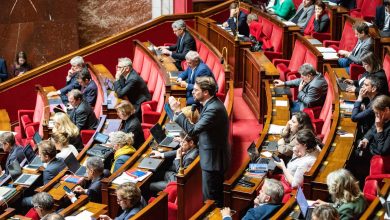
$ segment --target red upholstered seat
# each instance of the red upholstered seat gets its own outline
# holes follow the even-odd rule
[[[283,28],[280,27],[275,25],[276,24],[271,23],[273,26],[271,34],[268,38],[264,37],[263,40],[263,47],[264,53],[270,61],[276,58],[281,58],[282,56],[283,33]]]
[[[383,68],[385,72],[387,79],[388,86],[389,84],[390,86],[390,56],[387,54],[386,54],[383,60]],[[389,87],[389,91],[390,91],[390,87]]]
[[[258,41],[260,41],[261,36],[262,32],[262,22],[260,18],[259,21],[252,21],[249,25],[250,34]]]
[[[95,132],[95,130],[81,130],[80,133],[80,137],[81,135],[82,142],[84,146],[88,143],[93,136]]]
[[[142,122],[144,123],[155,124],[158,120],[161,114],[163,108],[165,93],[165,82],[161,75],[162,74],[157,74],[153,75],[153,77],[157,77],[157,81],[155,89],[151,101],[148,101],[141,104],[142,112]]]
[[[168,220],[176,220],[177,218],[178,207],[177,204],[177,183],[175,182],[170,182],[163,191],[168,193]],[[150,203],[154,201],[155,197],[151,197],[148,202]]]
[[[103,113],[103,108],[104,96],[102,88],[103,86],[97,78],[93,71],[90,69],[88,69],[90,73],[92,79],[95,83],[96,84],[98,89],[97,94],[96,102],[94,108],[94,112],[96,117],[99,118]]]
[[[291,87],[290,89],[292,96],[292,100],[295,101],[297,100],[298,90],[298,88],[296,87]],[[289,75],[286,80],[288,81],[290,80],[294,80],[298,78],[296,75]]]
[[[336,50],[336,51],[341,50],[343,50],[352,51],[355,46],[357,41],[357,37],[355,35],[354,31],[352,27],[353,26],[352,23],[347,20],[344,25],[340,41],[325,40],[323,43],[324,47],[330,47]]]
[[[363,189],[363,193],[366,199],[370,202],[374,200],[377,196],[377,189],[382,187],[383,185],[382,179],[386,178],[390,178],[390,156],[384,156],[376,155],[374,156],[373,156],[370,162],[370,174],[367,178],[366,176],[365,184]]]
[[[44,106],[43,97],[38,92],[34,111],[32,110],[18,110],[18,112],[19,126],[17,130],[21,132],[20,134],[21,138],[26,138],[25,130],[26,126],[32,123],[38,123],[38,127],[40,125],[42,120],[43,120]],[[43,129],[42,129],[37,128],[40,130],[40,134],[43,135]]]
[[[139,73],[146,83],[148,82],[148,79],[149,76],[145,77],[145,78],[142,76],[141,72],[144,60],[144,55],[139,47],[135,47],[133,62],[132,67],[133,65],[134,70]]]
[[[288,73],[293,72],[297,72],[300,66],[304,63],[307,51],[307,50],[306,46],[301,43],[301,42],[297,40],[294,47],[293,53],[290,60],[278,59],[274,59],[273,62],[280,74],[280,79],[284,81],[285,81]]]
[[[352,63],[351,65],[350,63],[350,78],[353,80],[358,80],[362,74],[366,71],[362,65]]]
[[[376,7],[382,5],[383,0],[364,0],[359,2],[360,6],[355,9],[350,10],[350,16],[353,17],[361,18],[365,20],[370,22],[370,21],[374,20],[376,12]]]

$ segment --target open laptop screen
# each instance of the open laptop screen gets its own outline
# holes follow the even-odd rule
[[[298,187],[297,193],[296,196],[296,200],[301,211],[304,218],[306,218],[308,207],[309,209],[309,205],[307,201],[301,188],[302,187]]]
[[[73,153],[71,153],[65,158],[64,162],[67,166],[69,170],[73,173],[76,173],[77,171],[80,167],[80,165]]]
[[[33,139],[35,143],[35,144],[39,144],[42,140],[42,138],[39,134],[39,132],[35,132],[33,138]]]
[[[259,155],[258,151],[254,142],[252,142],[249,147],[248,146],[247,152],[251,161],[251,162],[255,162],[257,159]]]
[[[173,121],[174,114],[168,103],[165,103],[164,105],[164,109],[166,112],[170,120]]]
[[[36,155],[35,154],[35,153],[30,144],[28,144],[23,150],[25,156],[29,163],[31,163],[34,159]]]
[[[107,142],[109,138],[109,136],[101,133],[96,133],[94,137],[94,140],[98,142],[103,144],[107,143]]]
[[[155,140],[159,143],[160,143],[164,140],[166,136],[160,124],[158,123],[156,123],[151,129],[150,127],[150,132]]]

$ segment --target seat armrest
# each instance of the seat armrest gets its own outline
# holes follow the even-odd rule
[[[269,60],[273,60],[280,59],[282,57],[282,53],[280,52],[268,51],[264,51],[264,53],[267,57]]]
[[[287,67],[289,65],[290,61],[291,60],[281,59],[273,59],[272,61],[275,66],[277,66],[277,65],[282,63],[286,65]]]
[[[326,40],[330,40],[331,38],[331,37],[330,33],[321,33],[315,32],[312,34],[312,38],[313,36],[314,38],[320,40],[318,41],[324,42]]]
[[[329,47],[331,45],[337,45],[335,46],[339,47],[340,41],[326,40],[324,40],[323,43],[324,47]]]

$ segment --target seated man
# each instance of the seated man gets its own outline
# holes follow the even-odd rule
[[[116,188],[117,201],[119,205],[122,209],[123,211],[121,215],[115,218],[115,220],[125,220],[129,219],[139,212],[142,209],[146,206],[146,202],[142,196],[141,191],[136,184],[132,183],[128,182],[130,183],[126,183],[119,185],[117,189]],[[105,215],[101,215],[99,216],[100,220],[112,220],[109,216]]]
[[[81,195],[82,194],[88,195],[89,201],[97,203],[101,203],[102,202],[101,193],[101,180],[103,176],[104,165],[103,160],[97,157],[90,157],[87,159],[86,168],[86,175],[87,173],[86,179],[88,180],[87,189],[85,189],[79,185],[74,188],[73,191],[74,193],[67,193],[67,196],[72,200],[70,201],[75,202],[77,199],[75,193]]]
[[[274,80],[275,85],[276,87],[287,86],[294,87],[298,87],[298,94],[297,101],[294,101],[291,110],[292,112],[296,112],[301,111],[305,108],[309,107],[309,108],[323,105],[327,94],[328,85],[324,77],[321,73],[317,73],[313,66],[309,63],[305,63],[299,68],[298,72],[301,74],[301,78],[284,82],[280,80]]]
[[[380,31],[380,35],[383,37],[390,37],[390,0],[384,0],[382,6],[378,6],[376,9],[375,22],[376,25]]]
[[[180,86],[186,88],[186,101],[187,105],[191,105],[195,103],[194,99],[192,95],[193,88],[195,83],[195,79],[200,76],[209,76],[214,77],[213,74],[207,65],[201,61],[200,57],[198,53],[194,51],[189,51],[186,56],[186,61],[188,65],[188,67],[184,72],[180,73],[177,80],[180,84]]]
[[[170,159],[174,159],[168,168],[164,173],[163,180],[150,183],[150,190],[155,193],[159,192],[165,189],[169,182],[176,181],[176,175],[179,171],[180,167],[180,158],[182,157],[183,168],[188,167],[195,159],[199,153],[197,147],[196,149],[196,144],[198,141],[197,137],[191,137],[187,135],[183,132],[180,133],[181,141],[181,146],[179,149],[166,152],[162,153],[158,151],[152,151],[151,156],[152,157]]]
[[[363,140],[360,141],[359,146],[364,149],[369,145],[369,150],[372,155],[380,155],[385,156],[390,155],[390,97],[385,95],[381,95],[374,100],[371,106],[375,114],[375,122],[371,129],[365,134]]]
[[[161,50],[163,54],[171,56],[176,61],[175,64],[178,70],[182,70],[181,63],[185,58],[185,56],[190,50],[195,51],[196,51],[196,44],[194,39],[191,35],[186,29],[186,25],[184,21],[185,20],[180,19],[172,23],[172,28],[174,33],[178,38],[177,42],[175,45],[169,46],[161,46],[157,48]]]
[[[61,89],[56,91],[50,92],[46,95],[49,97],[57,95],[60,95],[61,98],[63,103],[66,104],[68,103],[68,99],[67,95],[71,90],[76,89],[80,89],[81,87],[77,80],[77,76],[79,72],[83,69],[85,69],[88,71],[87,67],[84,62],[83,58],[80,56],[76,56],[70,60],[71,67],[72,68],[68,70],[68,73],[66,77],[66,86]]]
[[[23,147],[21,146],[16,145],[15,140],[15,138],[12,132],[5,132],[0,135],[0,143],[5,153],[9,153],[8,154],[5,164],[4,171],[4,175],[1,176],[1,179],[5,178],[9,173],[8,168],[11,163],[15,160],[17,160],[20,164],[25,158],[25,156],[23,152]],[[1,167],[0,170],[1,172]]]
[[[352,62],[353,63],[361,65],[362,64],[361,57],[367,53],[369,52],[373,52],[373,41],[369,34],[369,28],[367,24],[363,22],[356,22],[353,26],[354,32],[355,30],[355,35],[358,39],[358,40],[353,50],[351,51],[340,50],[338,51],[339,55],[344,56],[343,58],[339,58],[338,61],[339,66],[342,67],[346,68],[346,69],[349,74],[349,66]]]
[[[133,105],[135,109],[135,114],[142,123],[142,118],[141,105],[142,103],[151,99],[151,95],[150,94],[147,86],[145,82],[133,68],[132,65],[132,61],[128,58],[119,58],[115,76],[116,80],[114,83],[114,89],[119,98],[127,97],[128,101],[130,101]]]
[[[49,193],[45,192],[41,192],[36,194],[32,197],[32,203],[35,210],[41,219],[46,219],[46,217],[50,214],[56,212],[52,209],[54,209],[54,200],[52,196]]]
[[[89,103],[89,105],[93,107],[95,105],[97,98],[98,89],[96,83],[93,81],[88,69],[83,69],[78,73],[77,78],[77,80],[81,87],[81,91],[85,100]]]
[[[74,124],[80,129],[78,130],[88,130],[88,129],[92,130],[96,129],[96,128],[98,124],[98,119],[97,119],[93,110],[89,104],[84,100],[83,101],[83,96],[81,92],[80,91],[75,89],[75,90],[70,91],[68,94],[69,102],[72,108],[68,113],[69,117]]]
[[[314,0],[303,0],[301,4],[298,7],[297,11],[289,21],[296,23],[300,28],[305,29],[311,17],[314,13]]]
[[[247,22],[247,15],[243,12],[239,10],[239,6],[238,3],[234,2],[230,4],[230,15],[227,21],[222,24],[224,28],[225,27],[229,27],[232,31],[236,31],[237,29],[237,22],[238,24],[238,33],[243,35],[247,37],[249,37],[249,28]],[[238,16],[238,22],[237,19],[237,14]]]
[[[38,148],[40,159],[41,157],[42,162],[47,164],[44,170],[42,175],[43,177],[43,185],[47,184],[50,180],[52,180],[57,174],[63,170],[66,166],[62,158],[56,158],[56,154],[57,154],[55,146],[48,140],[44,140],[38,144]]]
[[[281,207],[284,194],[284,189],[280,181],[272,179],[265,179],[264,183],[258,195],[254,201],[254,208],[250,208],[242,219],[244,220],[249,219],[268,219]],[[225,208],[221,210],[223,220],[230,220],[232,219],[230,211],[230,208]]]

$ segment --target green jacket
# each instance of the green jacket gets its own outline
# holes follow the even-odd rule
[[[340,216],[340,220],[358,219],[360,216],[365,210],[366,206],[366,202],[363,196],[361,195],[358,199],[353,202],[347,203],[342,204],[337,207],[336,207]]]
[[[292,0],[286,0],[282,3],[280,3],[280,0],[277,0],[272,8],[274,9],[274,13],[285,20],[289,20],[295,13],[295,6]]]

